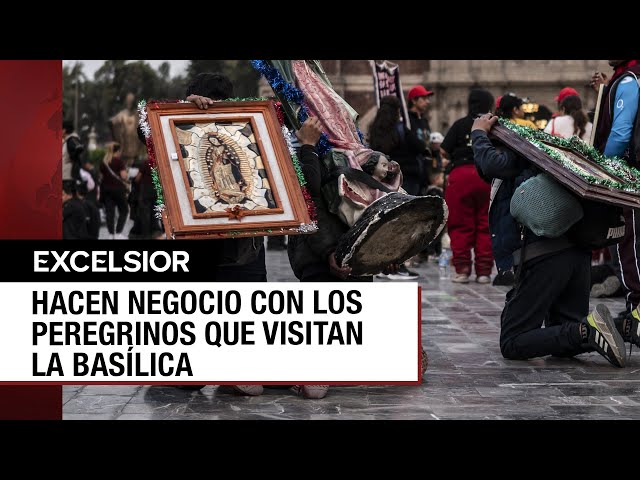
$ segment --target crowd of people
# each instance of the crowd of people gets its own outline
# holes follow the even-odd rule
[[[354,157],[362,170],[373,177],[372,189],[389,187],[410,195],[436,195],[444,198],[450,212],[445,230],[421,253],[404,263],[389,265],[378,277],[390,280],[416,279],[419,275],[409,267],[441,257],[443,236],[452,252],[453,282],[510,286],[501,320],[500,347],[504,358],[525,359],[547,355],[570,356],[595,350],[617,367],[625,366],[624,342],[640,346],[640,266],[637,255],[637,228],[634,210],[625,207],[626,233],[620,244],[594,252],[567,238],[549,240],[519,223],[510,212],[510,201],[516,188],[542,173],[529,159],[487,136],[499,117],[525,127],[538,128],[524,116],[522,97],[508,91],[496,100],[488,90],[473,87],[468,94],[468,114],[454,122],[445,134],[431,130],[428,119],[429,104],[434,92],[419,84],[408,90],[408,125],[402,117],[402,101],[396,96],[385,96],[365,138],[367,146]],[[107,228],[112,238],[124,238],[123,229],[136,184],[135,216],[141,236],[148,239],[157,227],[153,214],[154,194],[148,168],[142,166],[132,175],[132,159],[124,159],[119,142],[109,144],[101,164],[97,167],[77,160],[82,155],[72,126],[65,122],[63,148],[64,238],[96,238],[97,208],[105,207]],[[323,190],[332,174],[315,147],[324,131],[334,144],[359,143],[348,106],[329,91],[323,101],[334,111],[337,125],[322,124],[322,118],[312,115],[297,129],[289,125],[308,188],[316,209],[318,233],[290,237],[286,246],[292,269],[299,281],[346,282],[374,281],[372,276],[352,276],[349,268],[338,265],[335,255],[337,242],[357,217],[331,205]],[[563,138],[576,136],[587,142],[595,135],[594,147],[606,156],[617,156],[635,166],[640,158],[640,140],[637,125],[640,65],[635,61],[609,61],[614,71],[611,79],[599,72],[590,80],[594,88],[605,85],[597,126],[592,124],[576,89],[565,87],[557,94],[557,112],[547,124],[544,132]],[[252,258],[218,269],[215,281],[267,281],[263,239],[211,240],[228,243],[230,250],[254,249]],[[215,100],[233,97],[232,85],[222,74],[199,74],[186,91],[186,99],[204,110]],[[626,309],[614,318],[602,303],[589,313],[589,296],[613,295],[620,292],[626,296]],[[293,390],[306,398],[323,398],[330,388],[326,385],[294,386]],[[607,267],[594,283],[590,281],[593,258],[607,260]],[[293,73],[300,75],[300,82],[317,80],[306,66],[294,64]],[[235,394],[260,395],[262,386],[230,386]],[[349,139],[340,138],[338,132],[348,132]],[[426,355],[423,351],[423,374],[426,369]],[[317,81],[316,88],[327,88]],[[402,185],[392,186],[400,178]]]
[[[104,154],[97,163],[92,162],[86,148],[81,142],[76,132],[72,121],[66,120],[63,124],[62,155],[63,175],[63,239],[85,240],[90,239],[147,239],[158,238],[162,231],[160,223],[155,215],[154,206],[157,198],[152,178],[151,170],[145,156],[124,157],[122,147],[129,139],[116,137],[104,146]],[[144,137],[139,138],[135,131],[138,124],[133,124],[135,140],[139,145],[144,143]],[[128,232],[124,232],[128,220],[133,220],[133,225]],[[100,234],[102,226],[106,227],[106,235]],[[84,211],[84,222],[79,218]]]

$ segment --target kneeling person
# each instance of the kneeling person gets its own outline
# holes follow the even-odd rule
[[[517,255],[524,251],[525,259],[514,258],[520,269],[515,286],[507,294],[506,303],[501,316],[500,348],[503,356],[509,359],[526,359],[550,355],[568,357],[587,352],[596,351],[617,367],[625,367],[624,342],[606,306],[600,304],[589,314],[589,278],[591,254],[590,250],[576,246],[565,235],[552,239],[537,236],[530,230],[523,226],[525,246],[521,244],[517,222],[510,214],[509,203],[514,191],[523,181],[538,174],[537,168],[525,158],[505,147],[496,148],[486,135],[498,119],[494,115],[486,114],[475,120],[472,126],[471,137],[475,163],[482,175],[492,180],[496,192],[489,210],[489,223],[498,223],[511,231],[501,232],[512,241],[508,248]]]

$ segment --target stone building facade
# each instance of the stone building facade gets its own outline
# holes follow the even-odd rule
[[[431,128],[444,134],[455,120],[466,115],[468,91],[474,87],[486,88],[496,97],[506,92],[514,92],[554,111],[558,109],[554,98],[560,89],[566,86],[574,87],[580,94],[586,109],[591,109],[595,106],[596,94],[587,84],[595,70],[603,71],[610,75],[611,69],[606,60],[388,60],[399,65],[400,77],[405,94],[412,86],[420,84],[435,92],[431,99],[429,116]],[[360,113],[360,128],[364,133],[376,113],[372,70],[368,60],[321,60],[322,64],[336,91]]]

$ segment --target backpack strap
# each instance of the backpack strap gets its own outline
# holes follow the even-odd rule
[[[609,113],[610,116],[613,120],[613,112],[615,104],[615,98],[620,81],[626,77],[633,76],[640,89],[640,80],[634,72],[630,71],[626,71],[626,72],[616,79],[614,83],[611,87],[608,94],[609,96],[609,105],[608,103]]]
[[[499,189],[503,182],[503,180],[502,179],[494,178],[491,183],[490,197],[489,210],[490,210],[496,195]]]
[[[635,78],[635,79],[638,84],[638,85],[640,89],[640,80],[637,75],[633,72],[632,71],[628,71],[627,73]]]

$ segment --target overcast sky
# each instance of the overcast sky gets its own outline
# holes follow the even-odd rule
[[[188,65],[191,60],[144,60],[156,69],[160,66],[159,65],[166,61],[170,63],[171,67],[169,76],[174,77],[181,74],[184,74]],[[77,61],[84,64],[84,68],[83,70],[88,79],[93,80],[94,73],[104,64],[105,60],[63,60],[63,65],[73,66]]]

